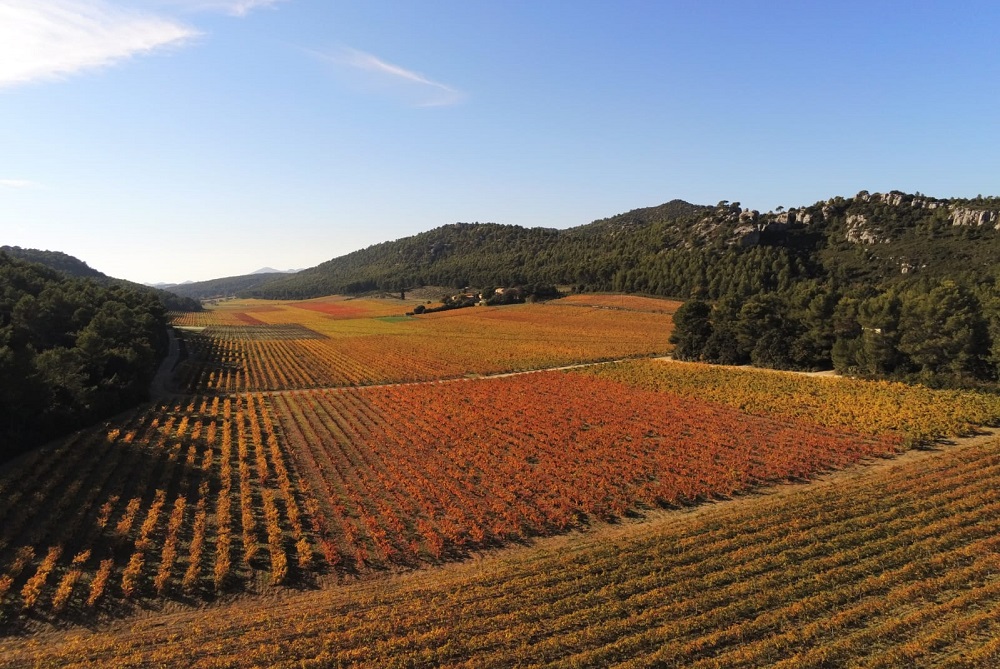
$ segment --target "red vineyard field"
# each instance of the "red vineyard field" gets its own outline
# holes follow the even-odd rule
[[[119,605],[151,598],[195,600],[231,590],[299,580],[324,571],[345,574],[403,568],[460,557],[472,550],[554,533],[647,508],[731,496],[758,484],[801,478],[899,449],[900,438],[863,437],[822,428],[802,421],[769,419],[587,375],[548,372],[494,379],[414,385],[193,398],[189,403],[152,407],[118,423],[83,432],[53,449],[39,451],[6,468],[0,482],[0,619],[7,622],[118,609]]]
[[[832,431],[805,422],[754,417],[730,408],[634,388],[585,375],[549,372],[479,381],[277,394],[270,399],[298,471],[317,503],[312,509],[327,560],[351,571],[373,565],[414,564],[530,536],[553,533],[587,523],[589,518],[612,519],[634,510],[730,496],[759,484],[804,478],[866,458],[894,453],[901,446],[899,437],[872,438]]]
[[[289,593],[281,598],[242,598],[227,605],[145,616],[100,629],[61,630],[51,635],[0,639],[0,666],[7,667],[250,667],[553,667],[780,667],[790,669],[841,667],[942,667],[978,669],[1000,665],[1000,440],[988,444],[957,448],[845,477],[836,485],[808,486],[648,523],[629,524],[483,559],[448,570],[426,570],[411,577]]]

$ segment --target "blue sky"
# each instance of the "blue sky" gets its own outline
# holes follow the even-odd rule
[[[943,197],[999,194],[1000,156],[1000,4],[994,1],[570,0],[444,1],[318,0],[0,0],[0,244],[62,250],[109,274],[142,282],[196,280],[246,273],[262,266],[303,268],[363,247],[460,220],[563,228],[676,198],[710,205],[726,198],[760,210],[805,205],[836,195],[897,189]]]

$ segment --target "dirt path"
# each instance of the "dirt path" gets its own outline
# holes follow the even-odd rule
[[[713,363],[699,363],[674,359],[671,355],[657,357],[654,359],[662,361],[680,364],[706,364],[715,367],[732,369],[752,370],[773,373],[783,373],[794,374],[813,377],[823,377],[840,376],[840,374],[834,370],[811,371],[789,370],[782,370],[763,367],[757,367],[753,365],[728,365]]]
[[[167,332],[169,339],[169,348],[167,357],[163,360],[155,376],[150,385],[149,393],[151,400],[156,401],[173,394],[171,390],[173,372],[179,361],[180,351],[179,342],[172,327],[168,327]]]
[[[294,394],[347,388],[358,389],[412,386],[504,378],[530,374],[587,368],[638,360],[655,360],[682,365],[697,364],[708,364],[676,360],[668,356],[640,356],[601,361],[580,363],[551,367],[517,371],[467,375],[467,376],[416,381],[388,382],[359,385],[318,386],[298,389],[281,389],[261,390],[260,392],[272,395]],[[735,369],[753,370],[771,373],[784,373],[815,377],[827,377],[840,376],[832,370],[812,372],[789,370],[778,370],[749,366],[711,365],[715,367],[723,367]]]

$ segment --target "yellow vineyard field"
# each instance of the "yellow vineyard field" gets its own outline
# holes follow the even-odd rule
[[[624,317],[614,310],[591,308],[566,309],[547,304],[529,304],[500,307],[478,307],[407,317],[400,312],[406,306],[395,300],[340,301],[262,304],[253,301],[226,304],[203,315],[175,317],[175,322],[210,328],[201,334],[187,333],[191,359],[182,373],[184,387],[193,392],[204,390],[234,392],[421,381],[553,367],[593,361],[662,354],[670,350],[671,315],[667,312],[633,312]],[[315,337],[268,335],[277,326],[294,325],[314,333]],[[397,316],[381,314],[392,307]]]
[[[656,360],[643,360],[593,367],[580,372],[617,380],[641,387],[728,405],[755,415],[781,416],[793,419],[806,419],[828,427],[846,428],[872,434],[899,433],[913,443],[921,443],[938,437],[968,434],[978,426],[999,424],[1000,418],[1000,395],[968,391],[938,390],[898,383],[758,370]]]

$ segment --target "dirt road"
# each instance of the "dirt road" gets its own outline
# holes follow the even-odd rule
[[[174,369],[179,361],[180,351],[179,342],[172,327],[168,327],[167,332],[169,339],[169,349],[167,357],[163,360],[155,376],[150,385],[149,393],[151,400],[157,400],[172,394],[171,387],[172,376]]]

